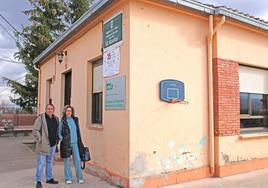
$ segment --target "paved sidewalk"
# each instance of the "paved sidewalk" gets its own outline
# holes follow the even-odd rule
[[[32,141],[31,137],[0,137],[0,148],[1,152],[0,159],[0,174],[3,173],[11,172],[19,170],[33,168],[36,166],[35,161],[35,155],[27,146],[22,143],[27,142],[32,142]]]
[[[59,181],[59,185],[50,185],[45,183],[45,181],[42,182],[44,188],[115,188],[115,186],[113,186],[104,181],[97,177],[92,176],[84,173],[85,184],[78,184],[78,183],[74,181],[72,185],[68,185],[64,182],[63,171],[63,166],[61,165],[55,165],[54,168],[54,173],[55,179]],[[33,188],[35,187],[34,176],[35,172],[35,168],[31,168],[33,169],[29,169],[11,172],[6,173],[2,173],[0,174],[1,178],[0,185],[1,188]],[[74,176],[74,169],[72,169],[73,173]],[[43,179],[45,178],[44,176]]]
[[[0,137],[0,148],[1,152],[0,159],[0,175],[1,179],[0,184],[0,188],[31,188],[35,187],[34,176],[35,172],[36,162],[35,153],[22,143],[28,142],[32,142],[32,137]],[[221,178],[210,178],[176,185],[163,187],[166,188],[268,188],[268,169],[262,169],[264,170],[253,171],[253,172],[237,175]],[[81,185],[75,182],[71,185],[66,185],[64,181],[63,168],[62,162],[56,162],[54,168],[54,175],[56,179],[60,181],[60,185],[50,185],[43,183],[43,188],[111,188],[115,188],[115,186],[111,185],[97,177],[92,176],[88,174],[84,173],[85,183]],[[74,176],[74,168],[73,171]]]
[[[32,142],[32,137],[0,137],[0,148],[1,152],[0,159],[0,175],[1,179],[0,184],[0,188],[34,188],[35,186],[34,177],[35,173],[36,161],[36,157],[35,153],[22,143],[28,142]],[[64,179],[63,165],[62,162],[56,162],[54,168],[54,173],[55,179],[60,181],[60,185],[47,185],[43,180],[43,188],[54,188],[115,188],[115,187],[97,177],[95,177],[85,173],[84,174],[85,184],[79,184],[75,182],[70,185],[65,184]],[[75,175],[74,169],[72,168],[73,175]],[[44,180],[45,176],[44,174],[43,178]]]
[[[190,182],[177,185],[163,187],[166,188],[268,188],[268,169],[262,169],[264,170],[260,170],[242,174],[235,175],[227,177],[221,178],[211,178]]]

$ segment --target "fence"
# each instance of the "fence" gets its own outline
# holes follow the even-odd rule
[[[33,126],[35,120],[37,116],[36,114],[19,113],[0,113],[0,126],[5,126],[1,123],[4,122],[1,120],[11,121],[14,126],[16,127],[29,126]]]

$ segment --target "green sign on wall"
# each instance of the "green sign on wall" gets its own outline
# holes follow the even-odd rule
[[[108,110],[120,110],[125,109],[125,76],[118,76],[120,77],[113,78],[105,81],[105,109]]]
[[[119,13],[106,22],[104,22],[103,31],[103,47],[106,48],[122,40],[122,13]]]

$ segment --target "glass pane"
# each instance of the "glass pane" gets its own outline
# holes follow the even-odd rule
[[[99,123],[102,123],[102,93],[99,93],[98,104],[99,108],[98,106],[98,116],[99,114],[98,119]]]
[[[64,100],[64,105],[70,105],[71,103],[71,86],[72,74],[73,73],[69,72],[65,74],[65,85]]]
[[[93,95],[92,112],[92,123],[102,123],[102,93],[94,93]]]
[[[240,114],[249,114],[249,94],[245,93],[240,93]]]
[[[102,81],[103,81],[102,76],[103,72],[102,74],[102,65],[96,65],[98,66],[94,66],[93,71],[93,93],[103,92],[102,91],[103,86]]]
[[[251,114],[254,115],[267,115],[267,96],[262,94],[252,94],[250,95],[251,99],[252,110]]]
[[[240,127],[242,128],[246,128],[261,127],[267,127],[267,118],[261,118],[259,119],[241,119],[240,122]]]

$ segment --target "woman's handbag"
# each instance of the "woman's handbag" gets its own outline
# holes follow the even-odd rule
[[[86,161],[90,161],[91,159],[89,149],[88,147],[84,147],[82,152],[81,159],[82,162],[81,169],[83,169],[84,171],[85,167],[85,163]]]

